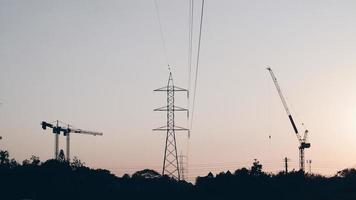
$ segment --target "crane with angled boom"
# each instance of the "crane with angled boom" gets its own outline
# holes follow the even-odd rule
[[[311,144],[307,142],[308,131],[307,128],[304,132],[303,138],[300,134],[295,123],[291,114],[289,110],[288,106],[281,90],[276,77],[275,77],[274,73],[270,67],[267,68],[271,76],[278,93],[283,105],[286,112],[288,116],[290,122],[297,137],[299,144],[299,166],[300,170],[304,172],[305,168],[305,155],[304,153],[305,149],[310,148],[311,146]]]

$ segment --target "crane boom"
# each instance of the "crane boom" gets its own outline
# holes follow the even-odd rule
[[[59,133],[62,132],[65,136],[69,133],[77,133],[81,134],[94,135],[94,136],[99,135],[103,135],[103,133],[101,132],[89,131],[75,128],[71,127],[70,129],[68,124],[68,128],[66,128],[54,125],[50,123],[48,123],[44,121],[42,121],[41,125],[43,129],[47,129],[45,128],[48,127],[54,129],[53,133],[61,134]]]
[[[95,135],[100,135],[100,136],[104,134],[100,132],[88,131],[80,129],[75,129],[71,128],[70,127],[69,132],[74,133],[85,134],[92,135],[97,136]]]
[[[297,134],[297,136],[299,140],[301,139],[299,135],[299,133],[292,116],[289,110],[288,106],[281,90],[276,77],[275,76],[271,68],[268,67],[267,70],[269,71],[274,83],[279,95],[286,112],[291,123],[293,127],[295,134]]]

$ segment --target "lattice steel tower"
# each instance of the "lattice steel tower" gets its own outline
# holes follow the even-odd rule
[[[177,151],[177,145],[176,140],[175,131],[188,131],[189,134],[189,129],[181,127],[175,125],[175,111],[183,111],[187,112],[188,117],[189,113],[188,109],[182,108],[175,105],[175,97],[174,99],[175,92],[187,92],[188,97],[188,90],[178,87],[174,86],[172,75],[170,71],[167,86],[154,90],[155,91],[167,92],[167,105],[153,110],[156,111],[166,111],[167,115],[167,125],[154,129],[154,131],[166,131],[166,138],[164,154],[163,166],[162,175],[167,175],[175,179],[180,180],[180,173],[178,156]]]

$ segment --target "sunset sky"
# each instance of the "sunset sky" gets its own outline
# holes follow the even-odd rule
[[[153,112],[154,108],[165,105],[165,95],[152,91],[167,84],[168,74],[167,60],[171,67],[176,86],[188,88],[188,19],[189,1],[157,1],[167,55],[166,59],[154,0],[118,1],[35,1],[0,0],[0,103],[0,134],[3,138],[0,142],[0,149],[8,149],[11,156],[20,161],[37,154],[41,160],[53,158],[54,137],[50,130],[42,130],[39,122],[61,120],[82,129],[104,132],[104,136],[71,135],[71,154],[78,157],[90,167],[108,169],[119,176],[146,168],[152,168],[160,172],[162,167],[165,133],[151,130],[165,124],[165,114]],[[312,146],[306,150],[306,159],[312,160],[312,172],[331,175],[344,168],[356,166],[356,1],[307,0],[303,1],[223,0],[207,0],[205,6],[195,112],[191,137],[188,143],[186,133],[177,132],[178,151],[189,155],[189,179],[201,175],[251,166],[254,158],[258,159],[266,171],[273,172],[283,170],[283,157],[290,157],[290,169],[298,169],[298,143],[266,67],[270,67],[274,70],[291,110],[300,129],[302,121],[309,130],[309,140]],[[194,48],[196,48],[201,1],[195,0],[194,20]],[[187,100],[183,94],[177,94],[176,105],[187,107]],[[176,124],[187,127],[187,121],[184,114],[178,113]],[[65,138],[61,136],[60,148],[65,150]]]

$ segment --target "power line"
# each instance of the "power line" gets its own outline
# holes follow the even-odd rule
[[[189,5],[189,29],[188,54],[188,89],[190,92],[191,86],[191,76],[192,56],[192,52],[193,34],[193,27],[194,21],[193,23],[194,17],[194,4],[193,0],[190,0]],[[188,108],[190,108],[190,104],[189,97],[188,98]]]
[[[162,24],[160,18],[159,9],[158,5],[157,0],[153,1],[155,2],[155,8],[158,22],[159,26],[160,33],[163,49],[164,53],[167,66],[169,66],[169,62],[168,55],[167,51],[166,44],[163,32]]]
[[[190,0],[189,3],[189,15],[188,19],[189,29],[188,54],[188,87],[187,104],[187,108],[188,110],[187,115],[188,113],[187,120],[187,126],[189,129],[190,123],[189,125],[190,119],[189,120],[190,101],[189,92],[191,89],[191,84],[192,58],[192,48],[193,34],[193,30],[194,8],[194,4],[193,0]],[[187,169],[185,174],[187,177],[189,172],[188,170],[189,166],[189,162],[190,142],[190,132],[189,130],[188,134],[186,150],[186,167]]]
[[[198,77],[199,61],[200,55],[201,37],[203,21],[203,17],[204,7],[205,0],[202,0],[201,14],[200,19],[200,28],[199,33],[198,48],[197,52],[196,69],[195,75],[194,88],[193,100],[192,107],[192,112],[191,123],[189,129],[192,130],[192,126],[194,117],[195,101],[196,97],[197,81]]]

